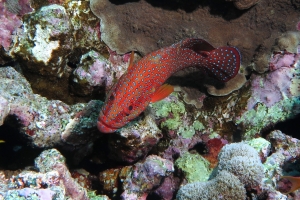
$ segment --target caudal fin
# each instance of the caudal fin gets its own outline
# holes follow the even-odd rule
[[[206,57],[204,63],[205,70],[206,70],[208,74],[209,74],[215,78],[223,82],[226,82],[233,78],[238,72],[240,67],[241,57],[240,53],[238,49],[234,47],[221,47],[219,48],[212,50],[214,51],[205,52],[207,56]]]

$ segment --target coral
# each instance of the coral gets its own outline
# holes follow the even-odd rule
[[[292,109],[296,106],[300,104],[300,102],[299,98],[293,97],[295,98],[286,99],[282,100],[271,107],[269,109],[266,105],[262,104],[258,104],[255,108],[245,112],[240,119],[237,120],[237,124],[241,124],[245,127],[246,131],[244,137],[249,139],[253,137],[254,135],[259,134],[261,130],[265,127],[287,119],[291,118],[296,115],[299,111]]]
[[[259,185],[261,181],[264,176],[263,171],[263,166],[255,149],[248,145],[244,143],[233,143],[224,146],[221,150],[218,157],[219,162],[217,167],[212,174],[209,181],[205,182],[196,182],[187,184],[179,189],[177,195],[177,199],[218,199],[221,195],[223,199],[246,199],[246,191],[244,186],[249,186],[247,187],[253,188]]]
[[[48,100],[45,98],[33,93],[28,82],[27,82],[23,76],[10,67],[5,67],[0,69],[0,78],[2,82],[0,89],[0,100],[4,103],[0,104],[1,116],[0,121],[6,120],[5,123],[10,124],[18,129],[20,133],[26,135],[32,146],[41,147],[52,147],[55,145],[63,145],[81,146],[74,152],[74,158],[80,159],[87,154],[87,149],[91,148],[90,143],[100,136],[99,135],[96,126],[97,117],[102,104],[100,101],[92,101],[87,104],[81,104],[81,103],[70,106],[58,100]],[[12,120],[10,120],[9,116],[17,119],[19,124],[17,127]]]
[[[68,1],[63,6],[55,4],[50,5],[39,8],[23,18],[23,24],[22,28],[17,30],[15,34],[12,48],[9,49],[8,55],[10,59],[14,59],[22,65],[20,65],[25,75],[31,83],[34,90],[51,99],[59,99],[69,103],[74,103],[74,96],[70,97],[69,84],[68,80],[74,67],[79,61],[81,55],[93,49],[103,54],[108,54],[106,47],[100,40],[99,20],[92,13],[89,8],[89,2],[83,1]]]
[[[151,115],[146,115],[146,117],[137,121],[137,123],[133,122],[127,126],[123,128],[114,134],[110,135],[108,141],[109,148],[110,150],[109,157],[113,159],[113,160],[131,163],[135,162],[140,159],[145,157],[152,148],[158,142],[162,135]]]
[[[130,172],[129,172],[124,180],[123,187],[124,191],[121,196],[122,199],[127,200],[145,199],[150,191],[154,188],[160,186],[163,177],[167,176],[174,171],[173,164],[171,161],[163,159],[158,156],[150,155],[142,162],[136,163]]]
[[[112,73],[108,64],[108,61],[102,56],[98,53],[94,51],[90,51],[82,56],[80,62],[77,67],[73,72],[73,74],[71,78],[72,82],[71,84],[72,90],[72,92],[81,96],[84,96],[91,95],[95,88],[96,87],[100,87],[104,88],[107,86],[111,86],[112,84],[112,78],[113,76],[109,74]]]
[[[271,151],[271,143],[263,138],[259,137],[260,138],[255,138],[251,140],[245,142],[252,147],[259,153],[260,157],[260,159],[264,162],[270,153]]]
[[[15,35],[17,30],[22,24],[21,18],[24,14],[32,11],[29,1],[23,1],[19,2],[18,0],[8,0],[4,1],[1,1],[0,4],[0,46],[1,46],[6,50],[4,51],[8,51],[11,46],[12,41],[14,36]]]
[[[162,183],[153,193],[160,197],[164,200],[170,200],[174,199],[173,196],[174,194],[179,188],[180,181],[178,177],[174,177],[174,175],[172,174],[169,176],[164,178],[163,182]]]
[[[35,165],[39,172],[29,171],[24,171],[6,181],[7,186],[8,186],[5,190],[1,189],[0,193],[4,195],[4,199],[20,199],[24,198],[29,199],[51,199],[55,198],[60,199],[64,199],[68,198],[85,200],[89,199],[88,194],[86,188],[81,187],[71,175],[66,166],[65,162],[65,158],[55,149],[50,149],[42,152],[39,157],[35,158]]]
[[[264,176],[263,171],[263,166],[260,160],[260,158],[256,150],[252,147],[245,143],[233,143],[224,146],[221,150],[218,157],[219,162],[217,167],[218,171],[225,170],[237,176],[242,183],[247,186],[254,187],[259,185],[261,181]]]
[[[203,104],[203,100],[206,98],[206,94],[201,92],[197,89],[189,87],[174,87],[174,91],[178,92],[182,92],[183,94],[183,99],[185,103],[193,105],[197,108],[199,109],[202,108]]]
[[[298,97],[300,93],[299,86],[300,86],[299,77],[300,66],[299,57],[297,54],[291,54],[286,52],[283,54],[279,54],[280,58],[272,61],[271,65],[274,70],[263,76],[261,75],[252,75],[251,80],[251,96],[248,100],[246,112],[243,113],[241,117],[236,120],[236,124],[242,124],[246,130],[245,138],[251,138],[254,134],[259,134],[262,129],[268,125],[276,123],[295,116],[299,111],[293,108],[300,104],[299,98]],[[295,63],[291,66],[281,66],[287,63],[281,60],[287,56],[289,61],[292,55]]]
[[[129,54],[122,55],[124,56],[117,55],[112,51],[108,60],[104,56],[97,52],[92,50],[81,56],[80,62],[77,67],[73,72],[71,77],[71,81],[70,85],[71,85],[72,92],[80,96],[87,96],[91,95],[95,92],[100,88],[105,90],[109,90],[113,85],[115,80],[119,78],[126,70],[129,60],[125,58]]]
[[[150,107],[154,110],[156,119],[157,118],[164,118],[166,119],[162,121],[161,126],[166,128],[169,130],[177,130],[177,134],[183,137],[184,138],[191,138],[197,132],[195,131],[200,131],[205,129],[204,125],[200,122],[196,120],[192,122],[191,119],[185,119],[185,121],[181,120],[186,116],[186,112],[184,104],[180,101],[178,101],[178,95],[173,93],[167,98],[161,101],[151,104]]]
[[[217,160],[220,151],[224,145],[228,143],[226,140],[217,138],[213,138],[213,139],[208,140],[206,144],[206,148],[208,152],[202,156],[210,162],[210,167],[213,168],[217,165],[218,161],[218,158]]]
[[[287,176],[292,176],[299,175],[299,168],[295,161],[300,157],[299,140],[286,135],[279,130],[275,130],[268,135],[266,139],[271,142],[273,148],[273,152],[266,160],[263,165],[266,177],[263,179],[263,183],[262,188],[264,190],[268,193],[269,197],[274,196],[280,197],[283,199],[289,199],[286,195],[281,194],[279,191],[285,191],[286,187],[289,182],[285,182],[285,179],[280,180],[280,177],[284,175]],[[291,166],[294,165],[294,167]]]
[[[119,193],[118,189],[121,188],[121,183],[118,181],[120,173],[123,174],[125,174],[125,170],[128,173],[127,171],[131,169],[130,167],[124,167],[120,169],[108,169],[103,171],[99,173],[99,180],[101,184],[103,187],[103,191],[113,197],[117,197],[115,196]]]
[[[280,68],[285,67],[293,67],[293,66],[299,59],[300,55],[295,55],[297,54],[286,52],[286,51],[282,53],[281,52],[274,54],[273,55],[270,60],[270,71],[274,71]]]
[[[28,62],[26,66],[31,70],[39,73],[43,75],[61,76],[65,71],[67,51],[70,51],[70,38],[64,38],[63,36],[67,35],[71,28],[69,18],[64,7],[55,4],[49,6],[43,7],[39,10],[29,16],[24,22],[22,32],[18,34],[18,42],[20,45],[12,49],[11,53],[21,57]],[[61,52],[54,59],[53,55],[54,51]]]
[[[132,2],[127,4],[115,4],[108,0],[91,0],[90,3],[92,12],[101,19],[101,39],[113,50],[119,54],[123,54],[134,50],[139,52],[143,55],[188,37],[202,38],[210,42],[215,46],[221,46],[225,44],[236,46],[241,50],[243,57],[243,65],[248,66],[253,61],[253,56],[260,45],[264,44],[267,48],[259,54],[269,53],[274,41],[274,40],[287,30],[295,30],[295,19],[299,19],[299,14],[295,12],[294,3],[281,0],[274,2],[270,0],[262,1],[255,5],[255,9],[250,9],[240,15],[225,1],[212,2],[200,1],[193,1],[187,4],[182,1],[162,2],[149,2],[145,0]],[[234,0],[235,6],[241,9],[246,9],[258,2],[258,0]],[[264,43],[269,37],[272,43]],[[215,13],[214,17],[211,17],[211,12]],[[235,23],[231,23],[233,18]],[[225,35],[223,30],[227,30]],[[180,7],[180,12],[177,11]]]
[[[246,199],[246,191],[243,185],[236,176],[226,171],[221,171],[215,178],[209,181],[205,182],[196,182],[187,184],[181,187],[178,192],[176,198],[179,200],[191,200],[212,199],[219,199],[230,200],[234,199],[238,200],[242,200]]]
[[[190,183],[199,181],[202,182],[207,181],[211,173],[211,170],[209,166],[209,162],[199,154],[192,154],[188,152],[186,152],[178,158],[175,163],[175,166],[179,167],[177,168],[181,170],[182,170],[189,184]]]
[[[10,109],[9,107],[9,103],[6,98],[5,98],[1,96],[0,97],[0,126],[3,125],[4,120],[7,115],[9,114]]]
[[[163,178],[169,176],[174,170],[172,162],[155,155],[150,155],[145,159],[137,163],[132,166],[126,166],[120,169],[112,169],[106,170],[100,173],[100,181],[105,191],[113,196],[120,192],[119,189],[122,188],[122,192],[121,198],[125,200],[134,200],[138,199],[140,200],[145,199],[150,191],[155,188],[159,186],[162,182]],[[118,181],[121,180],[121,182]]]
[[[276,39],[276,42],[274,46],[273,47],[273,51],[277,51],[277,52],[281,51],[285,51],[284,50],[291,53],[298,53],[298,47],[300,44],[300,32],[298,31],[288,31],[281,36]]]
[[[234,78],[223,84],[225,85],[222,88],[218,89],[215,87],[210,85],[206,85],[207,89],[207,91],[210,95],[219,96],[224,96],[229,94],[236,90],[240,89],[246,82],[247,81],[245,76],[242,74],[238,73]]]
[[[228,1],[233,1],[235,6],[237,6],[235,7],[241,10],[247,9],[253,6],[259,2],[259,0],[225,0]]]

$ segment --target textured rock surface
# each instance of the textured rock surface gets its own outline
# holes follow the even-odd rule
[[[40,156],[35,159],[35,165],[39,172],[33,171],[25,170],[17,175],[5,180],[4,176],[1,177],[1,182],[5,187],[0,187],[0,197],[10,200],[17,199],[64,199],[68,198],[82,200],[87,200],[92,198],[89,198],[87,189],[80,186],[76,180],[72,178],[71,173],[69,172],[65,162],[65,158],[55,149],[50,149],[41,153]],[[104,195],[102,196],[98,196],[98,198],[109,199]]]
[[[253,58],[265,52],[269,52],[276,38],[282,33],[289,30],[295,30],[295,19],[299,19],[300,14],[294,11],[293,3],[284,0],[276,1],[269,0],[261,1],[254,7],[248,10],[242,11],[237,11],[230,2],[212,1],[189,1],[189,3],[183,3],[183,1],[172,2],[168,1],[159,2],[155,1],[119,2],[113,3],[107,0],[91,0],[91,9],[101,20],[101,36],[103,40],[111,49],[115,50],[119,53],[124,53],[136,50],[144,54],[168,45],[187,37],[197,37],[205,39],[215,46],[222,46],[227,44],[236,46],[241,50],[243,57],[242,61],[245,66],[249,65]],[[247,7],[257,2],[257,0],[240,0],[233,2],[240,7]]]
[[[52,147],[59,144],[82,145],[86,145],[90,141],[94,140],[99,135],[96,126],[97,117],[102,103],[95,101],[91,101],[85,108],[85,104],[78,104],[70,106],[58,100],[48,100],[45,98],[33,93],[29,84],[24,77],[11,67],[7,67],[3,68],[0,68],[0,78],[2,82],[0,89],[0,122],[4,122],[5,119],[8,124],[14,123],[11,118],[17,118],[19,125],[11,124],[14,126],[23,134],[29,138],[33,146],[42,147]]]
[[[115,134],[110,135],[108,140],[109,144],[110,154],[109,152],[109,157],[114,160],[123,162],[132,163],[137,161],[145,157],[152,148],[159,140],[162,136],[161,130],[159,130],[156,124],[151,115],[147,115],[143,120],[140,119],[136,124],[132,124],[128,126],[123,128]]]

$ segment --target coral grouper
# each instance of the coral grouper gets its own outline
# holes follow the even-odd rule
[[[155,102],[164,98],[174,91],[172,85],[162,84],[174,73],[188,67],[197,67],[202,69],[212,76],[221,81],[225,82],[231,79],[238,73],[240,66],[240,54],[237,48],[233,47],[223,47],[215,48],[207,42],[201,39],[187,39],[168,47],[158,50],[147,55],[136,63],[132,65],[133,55],[132,53],[130,64],[127,71],[113,87],[111,91],[108,95],[104,106],[100,113],[97,124],[99,130],[104,133],[111,133],[122,127],[130,121],[137,117],[140,113],[144,111],[150,102]]]

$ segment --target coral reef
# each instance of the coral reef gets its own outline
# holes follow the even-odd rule
[[[188,37],[202,38],[210,42],[215,46],[221,46],[227,44],[238,47],[241,51],[243,56],[243,65],[248,66],[251,62],[258,48],[262,45],[265,46],[259,54],[269,53],[274,43],[275,38],[279,37],[283,33],[289,30],[295,30],[295,19],[299,19],[299,13],[295,13],[293,3],[282,0],[276,2],[269,0],[261,1],[253,7],[243,12],[237,12],[231,3],[223,1],[214,2],[208,1],[193,1],[186,3],[179,1],[170,2],[140,1],[116,4],[107,0],[91,0],[91,9],[95,15],[101,19],[101,36],[104,42],[113,50],[120,54],[126,53],[135,50],[142,53],[143,55]],[[258,2],[258,0],[237,0],[233,2],[237,7],[243,9],[248,8]],[[268,37],[271,42],[265,42]],[[227,30],[225,35],[223,30]]]
[[[257,151],[252,147],[247,144],[243,143],[233,143],[224,146],[221,150],[218,157],[218,165],[215,169],[209,181],[205,182],[199,182],[189,183],[184,186],[180,188],[177,194],[177,199],[218,199],[219,196],[222,196],[222,199],[246,199],[246,191],[244,187],[245,186],[252,188],[254,188],[259,185],[262,180],[264,176],[263,171],[263,166],[258,155]]]
[[[189,183],[196,182],[202,182],[207,181],[211,173],[211,171],[209,167],[209,162],[200,155],[196,154],[192,154],[188,152],[187,152],[182,155],[176,160],[175,164],[178,168],[178,169],[182,170],[185,176],[185,177]]]
[[[110,135],[108,141],[108,145],[110,152],[108,156],[112,159],[116,161],[131,163],[135,162],[145,157],[152,148],[158,142],[162,135],[151,115],[146,115],[145,119],[140,119],[137,123],[133,122],[127,126],[118,131],[116,134]]]
[[[22,16],[27,12],[29,12],[29,8],[25,1],[20,1],[22,9],[19,15],[14,14],[10,17],[10,12],[6,10],[4,1],[0,3],[0,7],[4,5],[3,11],[6,18],[2,19],[1,28],[3,38],[4,37],[2,41],[8,41],[10,46],[3,44],[4,50],[1,49],[0,63],[4,64],[6,62],[13,60],[17,61],[20,65],[26,77],[31,84],[34,91],[39,93],[46,97],[63,100],[70,103],[73,101],[69,94],[69,84],[68,79],[74,67],[79,61],[81,55],[91,50],[96,50],[104,54],[108,54],[106,47],[100,40],[99,20],[91,12],[89,8],[89,2],[81,1],[68,1],[61,5],[53,4],[35,8],[37,9],[28,15]],[[37,2],[31,2],[35,7]],[[22,23],[22,28],[17,28],[19,27]],[[16,22],[11,21],[15,19]],[[52,85],[52,87],[47,86]]]
[[[0,46],[2,46],[5,50],[6,52],[11,47],[14,36],[16,33],[18,29],[22,24],[21,17],[25,14],[32,11],[29,1],[19,1],[21,2],[14,0],[9,0],[5,1],[1,1],[0,4],[0,34],[1,32],[0,41]],[[1,59],[0,62],[2,64],[4,64]]]
[[[299,113],[298,109],[295,109],[300,102],[298,97],[300,93],[299,86],[299,72],[300,68],[299,55],[286,52],[281,53],[276,53],[270,63],[270,68],[273,70],[264,76],[253,74],[251,78],[251,96],[248,100],[247,110],[236,122],[243,125],[246,130],[245,137],[249,138],[255,134],[259,134],[262,129],[267,126],[292,117]]]
[[[293,185],[286,177],[300,175],[299,161],[300,156],[299,139],[297,135],[289,136],[289,119],[299,120],[300,106],[300,22],[300,1],[271,0],[173,1],[155,1],[151,0],[127,1],[92,0],[88,1],[53,0],[45,1],[29,0],[1,0],[0,5],[0,192],[0,199],[89,199],[93,200],[124,199],[161,199],[168,200],[179,199],[278,199],[285,200],[300,199],[300,190],[286,194]],[[186,38],[203,38],[215,46],[235,46],[241,51],[242,63],[239,73],[235,78],[224,84],[211,79],[196,69],[183,70],[173,75],[166,83],[177,86],[175,91],[162,101],[151,103],[147,110],[127,125],[110,135],[104,135],[96,129],[97,118],[105,97],[114,84],[127,70],[131,52],[134,51],[134,63],[150,52]]]
[[[283,34],[283,35],[276,39],[276,42],[274,46],[273,47],[273,51],[278,51],[276,52],[283,51],[287,51],[291,53],[299,53],[300,37],[300,32],[298,31],[289,31]]]
[[[246,191],[241,183],[237,177],[228,172],[223,170],[213,179],[209,181],[205,182],[197,182],[191,183],[181,187],[178,192],[176,198],[179,200],[190,200],[213,199],[219,199],[220,197],[225,200],[230,200],[234,199],[238,200],[242,200],[246,199]]]
[[[131,172],[128,173],[124,179],[123,187],[124,191],[121,196],[122,199],[127,200],[143,199],[147,197],[148,193],[154,188],[160,185],[162,178],[174,171],[173,163],[167,160],[154,155],[149,155],[143,162],[135,164]]]
[[[39,172],[31,171],[24,171],[19,174],[8,179],[2,179],[3,182],[7,182],[7,187],[0,190],[0,196],[5,199],[54,199],[52,198],[61,199],[70,198],[74,199],[78,199],[85,200],[90,199],[87,192],[86,188],[81,187],[77,181],[73,179],[65,164],[65,158],[55,149],[49,149],[41,153],[40,156],[35,159],[35,165]],[[98,196],[99,198],[108,199],[108,198],[104,196]]]
[[[29,84],[24,77],[12,68],[10,67],[0,68],[0,76],[2,83],[0,88],[1,92],[1,117],[0,121],[4,121],[9,116],[15,117],[19,122],[19,128],[20,132],[29,138],[34,146],[41,147],[52,147],[55,145],[66,142],[73,145],[84,144],[91,140],[95,139],[95,124],[97,119],[97,115],[100,109],[101,104],[95,101],[90,103],[91,106],[88,106],[84,111],[84,104],[78,104],[70,106],[58,100],[48,100],[45,98],[33,93]]]
[[[207,89],[207,91],[210,95],[219,96],[224,96],[229,94],[236,90],[240,89],[246,82],[246,77],[242,74],[237,74],[234,78],[225,83],[223,87],[219,89],[218,89],[215,87],[210,85],[206,85]]]
[[[154,155],[149,155],[146,159],[131,166],[127,166],[120,169],[115,169],[107,170],[101,173],[100,174],[100,181],[104,186],[104,190],[113,193],[117,193],[119,188],[122,188],[124,192],[121,195],[121,199],[127,200],[146,199],[150,191],[154,188],[158,187],[161,183],[164,177],[166,177],[174,171],[173,163],[170,161]],[[121,178],[121,183],[117,180]]]
[[[257,151],[249,145],[244,143],[233,143],[224,146],[221,150],[218,157],[218,163],[217,170],[220,171],[225,170],[233,174],[238,177],[243,184],[252,188],[259,185],[261,181],[264,176],[263,171],[263,166]]]

